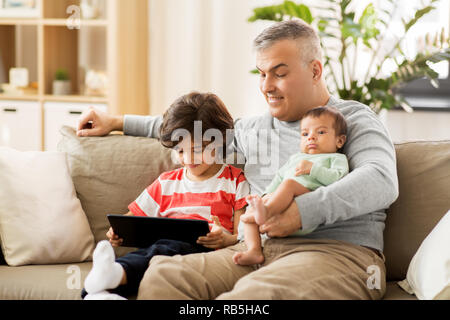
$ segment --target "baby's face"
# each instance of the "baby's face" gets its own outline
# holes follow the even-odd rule
[[[337,136],[334,127],[334,117],[324,114],[319,117],[306,117],[301,122],[301,141],[300,148],[303,153],[312,154],[331,153],[335,153],[345,144],[345,135]]]

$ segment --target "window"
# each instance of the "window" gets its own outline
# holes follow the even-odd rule
[[[444,61],[434,65],[433,69],[439,73],[439,88],[433,87],[428,79],[420,79],[410,82],[403,88],[399,92],[404,95],[407,100],[414,108],[421,109],[436,109],[441,110],[446,109],[450,109],[450,65],[448,61]],[[442,0],[434,4],[437,8],[426,15],[415,25],[410,29],[405,40],[405,47],[403,49],[406,55],[412,58],[423,49],[423,40],[426,33],[433,34],[444,29],[447,35],[449,34],[450,20],[450,1]],[[421,5],[422,1],[418,0],[399,0],[400,13],[405,16],[407,10],[413,10]],[[403,28],[401,19],[398,15],[392,29],[394,35],[397,28]],[[413,16],[412,12],[409,16]]]

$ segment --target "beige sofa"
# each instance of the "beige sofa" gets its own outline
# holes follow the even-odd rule
[[[87,217],[96,242],[104,239],[108,226],[106,214],[111,213],[121,214],[127,212],[127,205],[162,172],[174,168],[170,151],[160,146],[157,140],[117,135],[94,138],[77,138],[73,129],[66,127],[62,129],[63,138],[59,145],[59,150],[67,153],[71,174],[77,193]],[[450,141],[432,142],[428,141],[396,144],[400,190],[400,195],[396,202],[389,208],[384,236],[387,273],[387,291],[384,299],[416,299],[399,288],[396,282],[405,278],[409,262],[423,240],[450,207],[450,198],[447,193],[450,188]],[[0,299],[80,299],[80,291],[85,278],[91,267],[91,262],[55,265],[34,265],[19,267],[8,267],[4,262],[0,267]],[[116,253],[120,255],[132,249],[119,248]]]

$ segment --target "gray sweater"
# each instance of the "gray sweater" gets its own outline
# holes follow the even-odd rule
[[[387,132],[375,113],[367,106],[354,101],[345,101],[331,97],[328,104],[339,109],[345,117],[348,127],[347,141],[343,150],[349,161],[350,173],[340,180],[330,185],[295,198],[301,215],[302,229],[315,229],[313,233],[300,236],[306,238],[333,239],[383,250],[383,233],[386,215],[385,210],[398,198],[398,183],[396,165],[395,149]],[[251,193],[261,194],[270,183],[279,168],[286,163],[290,156],[299,151],[300,140],[299,121],[291,122],[284,122],[267,115],[238,119],[235,123],[233,150],[239,154],[238,161],[245,164],[244,171],[251,188]],[[124,134],[158,138],[162,116],[141,116],[125,115],[124,120]]]

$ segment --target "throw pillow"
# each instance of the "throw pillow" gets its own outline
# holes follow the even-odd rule
[[[11,266],[17,266],[31,264],[48,264],[81,262],[90,258],[94,247],[93,235],[90,230],[87,219],[76,196],[74,187],[69,172],[65,155],[58,152],[22,152],[8,148],[0,147],[0,229],[1,245],[6,262]]]
[[[407,272],[407,278],[403,281],[399,282],[400,287],[411,294],[415,294],[420,300],[443,299],[450,299],[450,250],[448,250],[448,244],[450,244],[450,210],[446,215],[442,218],[429,235],[425,239],[412,259]]]

